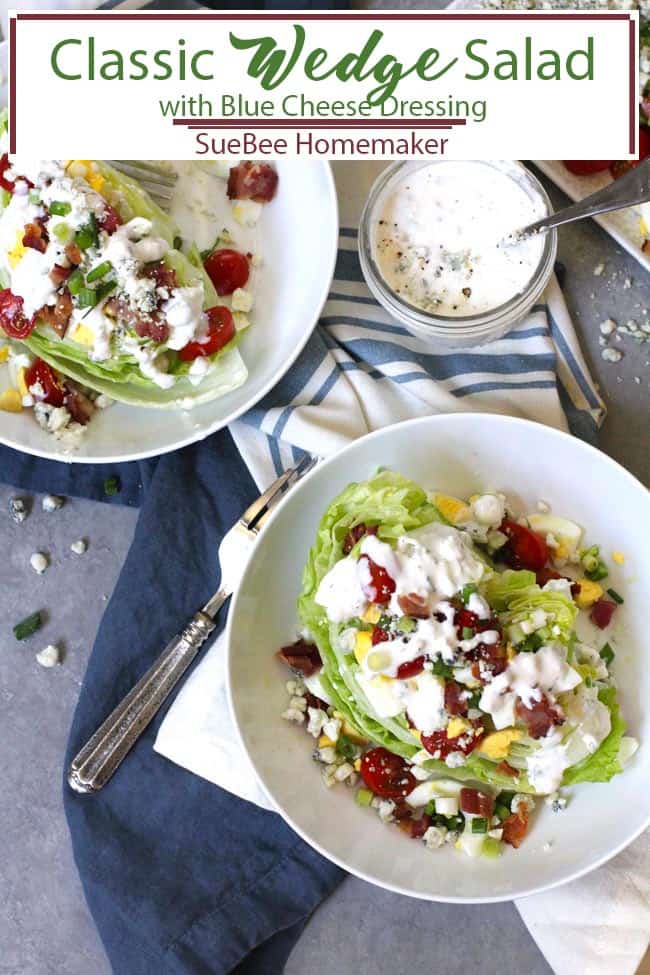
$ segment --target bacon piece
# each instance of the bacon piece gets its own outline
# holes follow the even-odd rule
[[[411,817],[401,819],[398,816],[398,824],[400,829],[413,839],[421,839],[432,824],[432,819],[428,814],[424,814],[418,819]],[[392,811],[394,816],[397,810]]]
[[[46,251],[48,240],[47,233],[40,219],[30,223],[25,226],[22,241],[23,246],[31,248],[43,253]]]
[[[378,526],[368,526],[364,523],[360,523],[352,528],[346,535],[343,544],[343,554],[348,555],[361,538],[367,535],[377,535]]]
[[[428,601],[416,593],[402,594],[398,598],[398,604],[403,613],[408,616],[420,619],[427,619],[429,616],[429,610]]]
[[[58,264],[55,264],[49,273],[50,279],[57,288],[64,282],[65,282],[72,272],[72,268],[63,266]]]
[[[148,337],[158,344],[163,343],[169,338],[169,325],[159,316],[155,314],[147,317],[138,318],[134,325],[136,333],[139,337],[145,338]]]
[[[121,217],[117,211],[113,207],[105,203],[104,214],[98,222],[99,229],[109,234],[113,234],[123,222]]]
[[[468,710],[468,705],[467,701],[463,696],[464,690],[460,684],[452,680],[446,682],[444,696],[445,704],[445,708],[450,715],[465,715]]]
[[[593,606],[590,613],[590,619],[599,629],[605,629],[610,623],[613,615],[618,605],[613,601],[600,598]]]
[[[528,814],[526,808],[520,807],[517,812],[510,815],[503,824],[503,828],[502,841],[516,848],[520,846],[527,833],[528,827]]]
[[[35,317],[38,321],[48,325],[61,337],[65,334],[73,309],[73,305],[71,295],[66,287],[59,294],[55,305],[51,306],[45,305],[37,312]]]
[[[67,389],[64,401],[64,405],[70,414],[73,420],[82,425],[86,425],[90,420],[95,410],[94,404],[82,391],[80,387],[75,383],[67,381]]]
[[[310,707],[316,709],[327,711],[328,707],[327,703],[315,695],[308,691],[304,695],[308,708]]]
[[[553,726],[563,724],[564,717],[560,709],[551,703],[547,696],[542,695],[541,700],[532,702],[532,707],[525,706],[522,700],[518,699],[515,710],[517,717],[527,725],[529,735],[536,740],[545,736]]]
[[[72,265],[77,266],[81,264],[83,259],[82,253],[79,247],[74,243],[68,243],[65,247],[64,253]]]
[[[171,290],[178,287],[176,272],[173,268],[167,267],[163,262],[159,262],[148,267],[146,271],[147,276],[155,280],[157,287],[163,287]]]
[[[230,169],[227,187],[227,194],[230,199],[246,200],[251,199],[262,204],[271,201],[275,195],[278,183],[278,175],[275,169],[267,163],[257,163],[245,160]]]
[[[472,788],[462,788],[460,792],[460,807],[462,812],[479,816],[488,819],[492,816],[494,809],[494,797],[488,794]]]
[[[520,774],[518,770],[514,768],[505,760],[502,760],[496,767],[497,772],[514,778],[518,778]]]
[[[315,644],[300,639],[290,645],[284,646],[276,654],[279,658],[293,669],[300,672],[303,676],[308,677],[319,671],[322,667],[322,663],[318,649]]]

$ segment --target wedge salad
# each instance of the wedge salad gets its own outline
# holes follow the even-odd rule
[[[327,786],[340,782],[355,788],[356,800],[432,849],[451,843],[469,855],[498,856],[505,844],[517,848],[527,834],[537,797],[544,796],[557,812],[567,804],[561,788],[583,782],[606,782],[621,771],[637,745],[626,735],[610,668],[615,656],[610,627],[624,600],[607,582],[608,570],[596,545],[585,545],[582,526],[552,513],[544,501],[533,514],[516,513],[502,493],[487,493],[464,500],[426,490],[399,474],[384,469],[366,482],[351,484],[325,511],[305,568],[298,608],[301,637],[277,653],[292,670],[284,719],[302,726],[316,741],[314,755]]]
[[[220,230],[209,253],[200,254],[195,244],[182,240],[173,221],[138,184],[100,160],[28,161],[6,155],[6,116],[0,148],[0,360],[8,363],[9,384],[0,390],[0,409],[17,412],[32,407],[39,425],[72,446],[95,411],[115,400],[138,406],[188,409],[237,388],[246,380],[247,371],[237,347],[254,299],[247,287],[253,255],[238,251],[230,234]],[[277,183],[276,170],[247,162],[223,169],[223,195],[256,212],[274,195]]]

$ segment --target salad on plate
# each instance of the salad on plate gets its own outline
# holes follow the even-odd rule
[[[350,484],[325,511],[308,558],[298,605],[300,638],[277,653],[293,672],[287,683],[289,703],[282,717],[303,727],[315,741],[313,757],[321,766],[325,786],[343,783],[353,788],[356,801],[433,850],[450,843],[471,856],[498,856],[506,845],[517,848],[527,836],[537,798],[544,797],[559,812],[568,802],[561,789],[584,782],[606,782],[621,771],[636,749],[636,741],[626,736],[611,668],[615,653],[610,627],[622,610],[624,598],[607,584],[608,570],[597,545],[585,544],[583,528],[540,501],[534,513],[516,512],[503,494],[492,492],[461,499],[426,490],[397,473],[384,469],[365,482]],[[613,553],[614,562],[623,562],[623,553]]]
[[[134,181],[100,160],[32,161],[7,156],[6,112],[1,119],[0,181],[0,362],[6,363],[6,380],[0,381],[0,409],[13,412],[32,408],[37,423],[72,450],[95,412],[117,401],[138,406],[187,409],[232,391],[245,381],[248,372],[236,345],[248,324],[254,296],[247,285],[256,256],[238,249],[229,231],[219,229],[213,246],[201,255],[195,243],[182,239],[173,219]],[[256,219],[263,204],[275,196],[278,175],[270,165],[244,162],[237,165],[217,164],[223,196],[231,202],[235,218],[245,225]]]

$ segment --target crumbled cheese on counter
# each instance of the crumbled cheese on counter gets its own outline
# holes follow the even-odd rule
[[[61,663],[61,653],[59,647],[53,644],[49,644],[36,654],[36,660],[43,668],[51,668]]]
[[[46,555],[40,552],[34,552],[30,558],[30,565],[35,572],[40,575],[44,574],[49,565],[49,561]]]

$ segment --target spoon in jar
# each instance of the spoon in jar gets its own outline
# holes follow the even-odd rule
[[[650,201],[650,157],[631,168],[626,174],[584,199],[523,228],[508,237],[508,243],[513,243],[556,227],[585,218]]]

